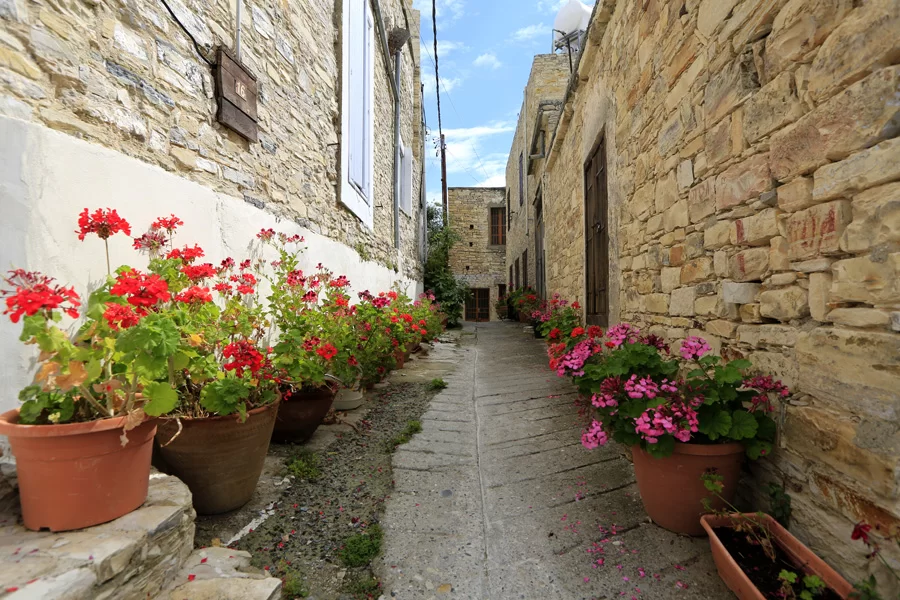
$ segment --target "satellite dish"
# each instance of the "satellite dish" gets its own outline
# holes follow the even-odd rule
[[[554,42],[565,36],[580,31],[585,31],[589,25],[591,14],[591,9],[578,0],[569,0],[560,10],[554,21]]]

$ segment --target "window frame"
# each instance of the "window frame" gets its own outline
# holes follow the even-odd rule
[[[519,205],[520,207],[524,205],[525,194],[524,185],[524,153],[520,152],[518,164],[518,183]]]
[[[403,141],[401,136],[400,147],[400,210],[409,217],[413,215],[412,206],[413,172],[413,156],[411,147],[404,145]]]
[[[369,230],[373,229],[374,215],[374,38],[374,15],[368,0],[343,0],[341,120],[341,175],[340,198],[341,203],[357,216]],[[362,67],[366,90],[363,100],[364,121],[368,137],[362,142],[364,178],[362,187],[352,180],[350,171],[351,123],[351,106],[350,89],[350,65],[351,61],[349,43],[351,10],[358,1],[364,9],[365,37],[363,44],[363,63]]]
[[[495,247],[506,246],[506,233],[505,226],[506,214],[505,207],[489,206],[489,236],[488,245]],[[500,211],[499,215],[499,219],[495,218],[495,211]]]

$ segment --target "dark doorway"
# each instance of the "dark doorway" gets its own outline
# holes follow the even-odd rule
[[[606,327],[609,322],[609,247],[607,178],[605,137],[599,143],[585,164],[585,218],[586,230],[585,234],[586,320],[588,324]]]
[[[542,196],[540,188],[537,195],[536,212],[535,241],[536,286],[539,297],[546,299],[547,297],[546,284],[544,238],[544,227],[542,205]]]
[[[471,294],[467,299],[465,305],[465,321],[485,322],[490,320],[489,301],[490,296],[489,289],[483,288],[470,289]]]

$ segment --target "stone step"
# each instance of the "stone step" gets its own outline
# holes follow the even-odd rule
[[[211,547],[193,551],[181,569],[164,589],[156,596],[156,600],[277,600],[281,595],[281,581],[250,565],[251,556],[248,552],[230,549],[226,547]]]

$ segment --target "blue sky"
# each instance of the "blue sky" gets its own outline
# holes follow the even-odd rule
[[[443,127],[448,146],[448,186],[504,186],[506,161],[534,54],[550,53],[553,21],[559,8],[567,0],[437,0],[438,43]],[[422,53],[421,66],[429,133],[436,136],[438,132],[433,56],[433,41],[431,25],[431,0],[414,0],[414,6],[422,12]],[[435,151],[436,143],[429,137],[426,143],[427,195],[430,202],[440,203],[440,163]]]

